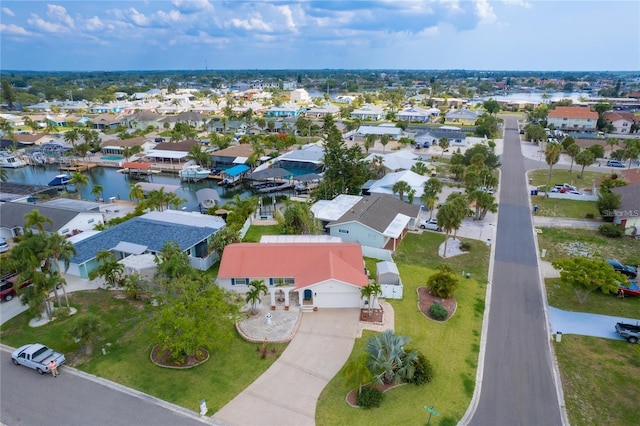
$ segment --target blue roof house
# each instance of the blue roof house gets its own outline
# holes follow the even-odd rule
[[[147,253],[156,254],[160,252],[167,242],[175,241],[188,256],[192,266],[200,270],[207,270],[218,258],[217,254],[208,252],[208,244],[211,237],[226,224],[222,218],[191,212],[167,210],[160,212],[154,211],[127,221],[74,243],[76,254],[70,261],[70,265],[67,273],[84,278],[88,278],[90,272],[100,264],[95,260],[99,252],[106,250],[112,251],[118,260],[134,255],[139,255]]]

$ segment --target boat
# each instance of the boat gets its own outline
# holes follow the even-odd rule
[[[71,179],[68,174],[60,174],[55,176],[53,180],[51,180],[48,184],[48,186],[64,186],[70,183]]]
[[[0,167],[5,168],[19,168],[24,167],[28,164],[21,159],[5,151],[0,151]]]
[[[179,173],[180,179],[183,181],[191,181],[195,182],[199,181],[208,177],[210,173],[210,170],[206,169],[192,161],[188,161]]]

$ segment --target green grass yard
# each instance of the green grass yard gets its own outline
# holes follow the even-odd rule
[[[443,262],[437,255],[437,247],[443,240],[443,234],[426,233],[420,234],[408,234],[395,257],[404,284],[404,299],[390,301],[394,309],[396,333],[410,337],[412,341],[409,346],[424,353],[434,366],[435,376],[433,382],[423,386],[405,385],[388,391],[381,407],[369,410],[352,408],[344,401],[348,390],[341,375],[337,375],[322,392],[316,411],[316,423],[320,425],[421,424],[426,421],[425,405],[434,405],[441,415],[430,420],[432,425],[455,425],[461,419],[471,400],[475,386],[475,379],[487,280],[489,248],[481,243],[472,246],[471,254],[461,255]],[[439,323],[424,317],[418,308],[417,287],[424,285],[433,268],[440,263],[450,264],[454,270],[471,270],[472,278],[460,280],[460,286],[456,293],[458,307],[455,315],[446,323]],[[355,358],[361,354],[367,340],[374,332],[365,332],[363,338],[357,339],[351,357]]]
[[[595,172],[586,170],[581,178],[577,177],[579,176],[581,167],[574,165],[571,172],[567,169],[559,169],[553,168],[551,178],[550,185],[567,183],[580,188],[592,188],[594,179],[599,179],[606,175],[606,171],[600,172]],[[548,167],[530,171],[528,176],[534,186],[542,186],[547,184],[548,174]]]
[[[532,196],[531,205],[538,205],[539,209],[536,214],[539,216],[564,218],[581,219],[589,218],[594,219],[600,219],[601,217],[596,206],[596,201],[584,201],[564,199],[547,198],[543,193],[542,195]]]

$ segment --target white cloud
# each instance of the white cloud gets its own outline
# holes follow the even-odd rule
[[[96,16],[93,17],[88,19],[87,19],[85,23],[87,29],[91,31],[103,29],[104,25],[102,21]]]
[[[294,32],[297,32],[297,27],[296,23],[293,18],[293,14],[289,6],[279,6],[278,8],[282,13],[285,17],[286,27]]]
[[[59,23],[46,21],[37,15],[32,13],[31,17],[26,21],[31,25],[35,27],[40,30],[51,33],[67,33],[70,31],[70,27],[66,25]]]
[[[74,27],[74,22],[72,18],[67,14],[67,10],[63,6],[47,4],[48,11],[47,12],[47,16],[54,21],[57,21],[58,23],[66,25],[72,28]]]
[[[0,24],[0,32],[1,34],[12,35],[19,35],[24,36],[31,35],[31,33],[24,28],[13,24],[5,25],[7,24]]]
[[[173,0],[172,3],[178,10],[185,13],[200,12],[211,12],[214,10],[214,6],[207,0]]]
[[[146,16],[143,14],[139,12],[134,8],[130,8],[126,11],[128,11],[130,20],[135,24],[139,26],[148,26],[151,24],[151,20]]]
[[[6,7],[4,7],[0,10],[2,10],[2,13],[6,14],[8,16],[14,17],[15,15],[15,13],[10,9]]]
[[[520,6],[526,8],[531,8],[532,6],[530,3],[524,0],[503,0],[503,4],[504,3],[508,5]]]
[[[437,26],[432,26],[423,29],[417,33],[420,36],[431,37],[439,34],[439,30]]]
[[[480,22],[484,24],[490,24],[496,22],[497,18],[493,10],[493,7],[489,4],[488,0],[476,0],[475,7],[477,16],[480,18]]]
[[[256,30],[265,31],[269,32],[273,30],[272,26],[263,21],[259,14],[258,17],[254,17],[247,19],[234,19],[236,18],[230,20],[230,26],[243,29],[249,31]]]
[[[182,21],[182,17],[183,17],[180,11],[176,10],[169,11],[171,12],[158,11],[157,16],[158,21],[162,23],[174,23]]]

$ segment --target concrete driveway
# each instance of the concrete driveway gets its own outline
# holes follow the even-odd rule
[[[253,424],[276,425],[314,425],[317,400],[322,390],[341,368],[351,353],[358,328],[359,316],[359,309],[325,309],[315,312],[305,312],[296,335],[279,359],[262,375],[247,388],[213,416],[215,423],[237,426]]]

